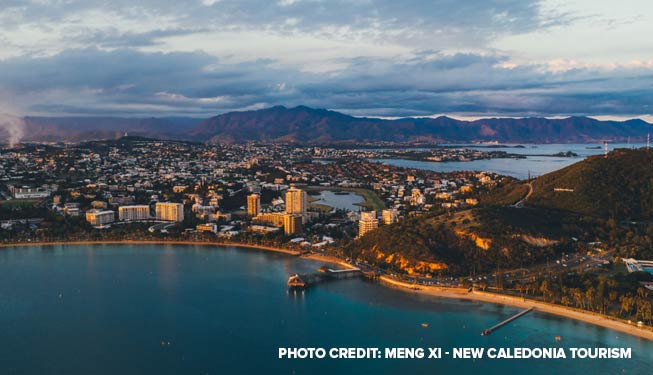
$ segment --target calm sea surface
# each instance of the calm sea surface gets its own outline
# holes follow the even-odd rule
[[[357,280],[345,280],[323,284],[300,294],[288,293],[285,283],[289,273],[311,271],[321,264],[284,255],[243,249],[193,246],[149,245],[127,246],[100,245],[9,248],[0,249],[0,374],[336,374],[568,374],[650,374],[653,363],[653,343],[617,332],[537,312],[525,316],[487,337],[478,335],[482,330],[518,311],[514,308],[490,304],[422,297]],[[300,347],[443,347],[445,351],[453,347],[631,347],[634,358],[627,360],[353,360],[278,360],[277,350],[279,346]],[[556,335],[562,336],[560,343],[553,340]]]
[[[487,151],[504,151],[515,154],[528,155],[525,159],[500,159],[478,160],[466,162],[440,162],[418,161],[399,159],[383,159],[378,161],[400,167],[415,168],[443,172],[466,171],[486,171],[515,177],[521,179],[526,179],[529,173],[533,176],[539,176],[565,167],[582,160],[586,157],[605,153],[603,144],[525,144],[523,148],[512,145],[505,147],[480,147],[476,145],[460,145],[461,148],[466,148]],[[635,144],[616,143],[607,145],[610,151],[616,148],[644,147],[646,144]],[[569,151],[576,153],[578,157],[564,157],[546,156]]]

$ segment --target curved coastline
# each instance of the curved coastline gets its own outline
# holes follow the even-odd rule
[[[297,256],[301,254],[299,251],[270,246],[249,244],[234,242],[219,242],[197,241],[177,241],[155,240],[108,240],[104,241],[73,241],[69,242],[65,241],[39,242],[1,243],[0,248],[15,247],[42,246],[75,245],[199,245],[203,246],[238,247],[263,250],[267,251],[283,253]]]
[[[534,307],[539,311],[580,321],[628,334],[653,341],[653,330],[647,327],[639,327],[622,320],[578,309],[517,297],[479,291],[470,292],[465,288],[442,287],[418,285],[407,283],[388,276],[380,276],[379,280],[381,285],[407,292],[443,298],[461,299],[507,305],[522,308]],[[281,253],[318,261],[339,265],[346,268],[355,267],[350,264],[336,257],[318,254],[303,254],[299,251],[277,247],[234,242],[180,241],[152,240],[110,240],[106,241],[70,241],[4,243],[0,244],[0,248],[38,246],[77,245],[194,245],[204,246],[236,247]]]
[[[535,306],[535,310],[584,322],[635,336],[649,340],[653,340],[653,332],[650,328],[637,326],[616,318],[612,318],[587,311],[538,301],[530,299],[479,291],[475,291],[469,292],[467,288],[457,288],[415,285],[382,275],[379,279],[383,285],[402,290],[435,297],[461,299],[490,303],[500,304],[527,309]]]

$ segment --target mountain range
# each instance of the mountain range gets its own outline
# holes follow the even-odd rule
[[[601,121],[587,117],[574,117],[551,119],[539,117],[519,118],[493,118],[470,121],[459,120],[443,116],[435,118],[410,118],[390,119],[355,117],[334,111],[301,106],[290,108],[275,106],[266,109],[227,113],[206,119],[177,117],[157,118],[79,117],[24,117],[23,141],[76,141],[117,138],[126,133],[154,138],[197,141],[215,143],[234,143],[251,141],[314,144],[361,143],[370,142],[518,142],[559,143],[594,142],[606,140],[623,141],[630,138],[633,142],[645,140],[652,128],[650,123],[638,119],[623,121]],[[6,137],[6,130],[0,128],[0,137]]]

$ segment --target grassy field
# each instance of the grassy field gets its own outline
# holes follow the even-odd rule
[[[7,208],[15,207],[20,206],[32,206],[40,201],[37,199],[23,199],[21,200],[0,200],[0,206]]]
[[[373,191],[369,189],[357,188],[334,187],[326,186],[328,187],[320,186],[307,186],[303,188],[308,191],[317,191],[348,192],[352,192],[359,195],[363,197],[365,201],[357,205],[373,210],[379,211],[385,209],[386,207],[384,203],[378,195]]]

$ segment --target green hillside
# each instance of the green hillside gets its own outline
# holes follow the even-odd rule
[[[533,193],[526,202],[527,206],[549,208],[593,216],[608,217],[620,221],[628,220],[640,221],[653,219],[653,152],[645,149],[634,150],[628,149],[618,149],[605,156],[595,156],[560,170],[544,175],[535,180]]]
[[[486,272],[502,268],[516,268],[541,263],[565,253],[587,250],[587,243],[599,242],[607,249],[615,249],[618,256],[647,258],[653,255],[653,223],[645,222],[653,219],[653,152],[643,150],[615,150],[606,157],[595,156],[558,171],[543,176],[533,181],[533,191],[530,196],[528,184],[508,178],[501,181],[493,188],[480,194],[481,207],[470,210],[408,218],[398,223],[380,228],[355,241],[349,247],[350,255],[387,269],[410,274],[445,274],[458,275],[473,272]],[[630,225],[630,221],[637,221],[638,225]]]
[[[489,207],[448,214],[410,218],[389,226],[384,226],[355,241],[349,248],[351,255],[390,270],[412,274],[445,274],[458,275],[473,272],[487,272],[495,270],[498,265],[504,268],[515,268],[525,265],[544,262],[555,258],[564,251],[569,252],[574,246],[570,233],[592,242],[599,233],[597,223],[591,221],[578,221],[575,216],[546,210],[521,209],[506,207]]]

